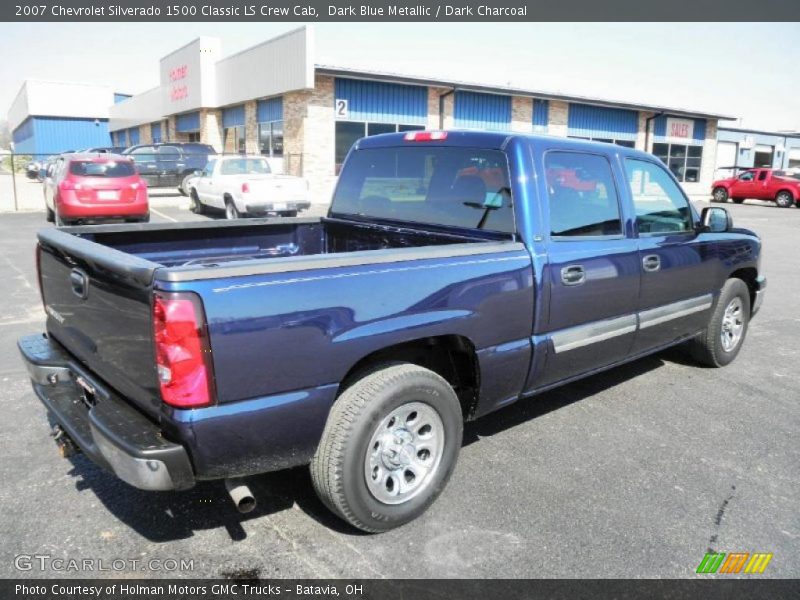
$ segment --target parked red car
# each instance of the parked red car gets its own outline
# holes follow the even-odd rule
[[[800,208],[800,179],[782,170],[757,168],[746,170],[734,177],[715,181],[712,185],[712,192],[713,200],[717,202],[725,202],[730,198],[736,203],[740,203],[749,198],[754,199],[774,201],[780,207],[788,208],[796,203]]]
[[[129,222],[149,222],[149,202],[146,184],[136,171],[133,160],[116,154],[88,154],[66,154],[59,157],[44,182],[44,192],[48,221],[54,221],[58,226],[81,222],[93,222],[122,219]]]

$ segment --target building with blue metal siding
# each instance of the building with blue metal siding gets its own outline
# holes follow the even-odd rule
[[[735,128],[719,128],[718,137],[715,178],[721,178],[730,176],[742,169],[761,167],[800,170],[800,132],[771,132],[759,130]]]
[[[317,201],[326,201],[344,158],[355,141],[364,136],[426,128],[473,128],[593,139],[655,152],[690,193],[707,194],[716,164],[718,120],[731,117],[687,109],[578,96],[469,82],[429,78],[317,64],[314,59],[313,29],[305,26],[224,58],[219,38],[201,37],[159,60],[160,85],[133,97],[108,92],[105,111],[115,146],[157,142],[202,142],[214,146],[219,152],[256,153],[267,156],[275,169],[306,177]],[[16,121],[15,142],[20,147],[34,147],[29,139],[44,139],[34,123],[22,118]],[[76,132],[60,136],[83,140]],[[42,112],[27,116],[46,117]],[[102,118],[97,132],[102,136]]]
[[[13,150],[17,153],[35,155],[42,157],[70,150],[79,150],[93,147],[110,145],[109,124],[109,110],[111,105],[125,95],[113,93],[110,87],[79,83],[32,80],[24,81],[8,113],[9,124],[12,131]]]

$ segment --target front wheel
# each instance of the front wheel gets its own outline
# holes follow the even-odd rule
[[[722,367],[732,362],[738,354],[744,341],[749,323],[750,313],[750,297],[748,287],[741,279],[728,279],[722,289],[706,329],[691,342],[691,355],[699,362],[712,367]]]
[[[775,201],[778,206],[782,208],[791,208],[794,204],[794,199],[791,193],[787,191],[780,191],[776,196]]]
[[[727,190],[723,187],[718,187],[713,190],[712,198],[714,202],[718,202],[723,203],[727,202],[728,198],[728,194]]]
[[[319,446],[311,463],[311,475],[316,492],[329,509],[358,529],[369,532],[383,532],[405,524],[420,516],[442,492],[455,466],[462,442],[463,418],[458,398],[448,382],[432,371],[410,363],[395,363],[370,371],[347,388],[333,405]]]

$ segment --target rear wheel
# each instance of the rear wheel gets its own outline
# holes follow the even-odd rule
[[[229,220],[233,220],[241,218],[241,214],[236,207],[236,206],[232,199],[226,197],[225,204],[225,217]]]
[[[713,190],[712,198],[713,196],[713,201],[723,203],[727,202],[728,198],[728,194],[727,190],[723,187],[718,187]]]
[[[410,363],[394,363],[369,372],[346,389],[333,405],[319,446],[311,464],[312,481],[319,497],[332,511],[355,527],[368,532],[381,532],[400,526],[420,516],[435,500],[444,488],[455,466],[462,441],[463,419],[459,401],[451,386],[439,374]]]
[[[714,310],[709,320],[707,328],[695,339],[691,343],[691,352],[693,357],[702,364],[714,367],[722,367],[733,361],[738,354],[746,335],[750,316],[750,297],[748,287],[742,280],[736,278],[727,280],[721,291]]]
[[[46,221],[49,222],[54,222],[55,220],[55,214],[53,210],[47,207],[46,212]]]
[[[298,213],[299,212],[295,210],[293,211],[286,211],[279,213],[280,216],[285,217],[296,217]]]
[[[794,204],[794,199],[791,193],[785,190],[780,192],[775,196],[775,201],[778,206],[782,208],[791,208]]]
[[[190,205],[190,210],[195,214],[201,215],[205,213],[205,206],[200,202],[198,194],[196,190],[193,187],[190,191],[191,204]]]

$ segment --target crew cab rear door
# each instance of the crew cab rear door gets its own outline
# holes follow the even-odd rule
[[[640,274],[636,240],[626,234],[620,199],[619,188],[609,156],[604,154],[570,150],[549,150],[543,154],[544,184],[548,190],[543,195],[549,216],[548,258],[544,278],[550,296],[547,332],[550,342],[544,374],[535,382],[537,388],[614,363],[626,357],[633,343],[636,327],[636,313]]]
[[[638,316],[639,328],[632,353],[637,353],[655,348],[702,329],[707,321],[718,283],[717,268],[718,261],[713,242],[705,238],[695,227],[695,218],[688,199],[675,180],[662,164],[656,160],[628,157],[623,160],[632,205],[635,211],[635,226],[638,239],[641,286]]]

